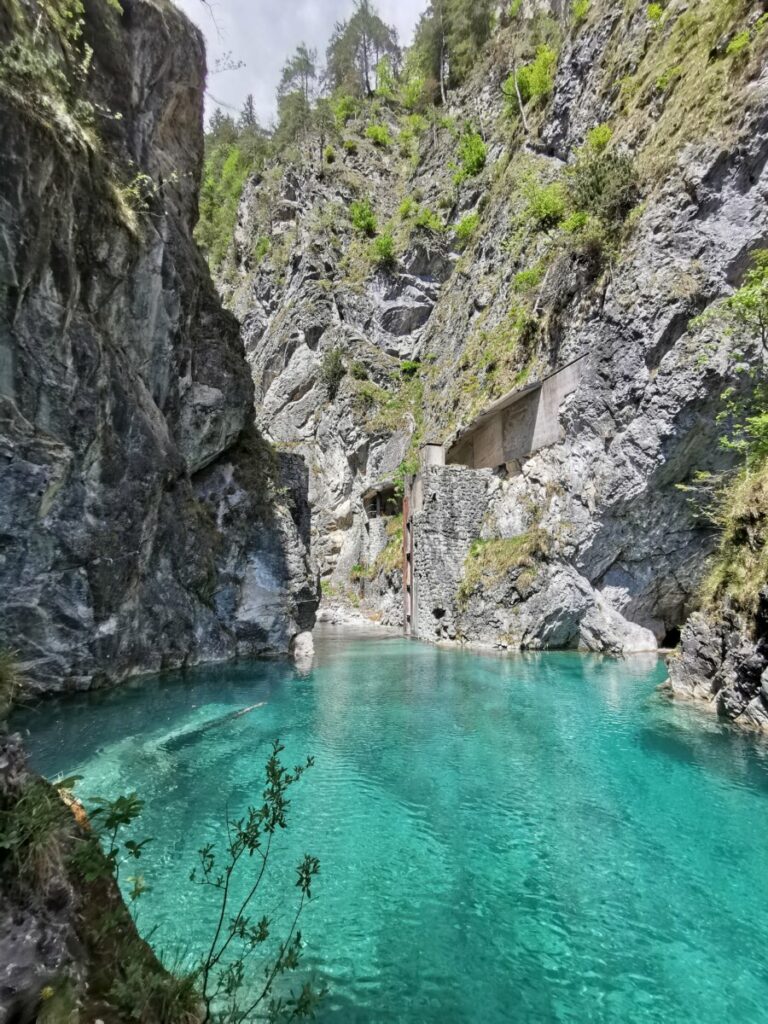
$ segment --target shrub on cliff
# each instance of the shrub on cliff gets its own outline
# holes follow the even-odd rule
[[[634,161],[629,154],[618,152],[606,152],[601,148],[589,145],[582,149],[574,164],[568,169],[568,190],[572,205],[578,210],[587,212],[608,225],[622,222],[639,200],[640,194],[638,176]]]
[[[350,207],[350,217],[353,227],[361,234],[369,236],[375,235],[377,231],[377,220],[373,209],[369,199],[362,200],[353,202]]]
[[[334,348],[325,353],[320,367],[320,379],[325,388],[329,400],[333,401],[338,393],[340,385],[346,373],[342,352],[339,348]]]
[[[371,244],[370,253],[371,259],[375,267],[382,270],[389,270],[396,266],[397,260],[394,238],[390,231],[376,238]]]
[[[484,169],[487,157],[487,147],[480,134],[469,129],[462,136],[459,142],[458,151],[459,164],[454,179],[455,184],[459,185],[469,178],[477,176]]]

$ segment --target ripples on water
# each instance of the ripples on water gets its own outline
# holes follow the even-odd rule
[[[768,746],[727,729],[695,709],[672,707],[655,693],[665,669],[655,659],[609,660],[563,653],[500,658],[437,648],[396,638],[320,633],[315,671],[303,679],[280,663],[209,668],[96,696],[75,698],[26,713],[17,724],[30,729],[34,765],[47,774],[79,772],[81,795],[112,795],[137,789],[147,801],[139,832],[155,836],[141,867],[153,889],[141,904],[140,924],[168,954],[196,955],[210,934],[211,898],[187,881],[198,847],[221,836],[225,805],[236,812],[258,797],[269,741],[280,735],[290,762],[315,754],[316,766],[294,790],[292,821],[266,897],[271,908],[292,883],[292,866],[305,850],[320,856],[322,874],[303,922],[307,966],[325,978],[332,990],[318,1018],[323,1022],[441,1022],[768,1022],[768,873],[764,868],[768,831]],[[233,720],[230,712],[263,702],[263,706]]]

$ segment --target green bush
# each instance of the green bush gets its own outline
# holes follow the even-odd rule
[[[731,39],[726,49],[726,55],[732,57],[738,57],[748,50],[750,45],[750,35],[748,31],[742,31]]]
[[[605,123],[601,123],[592,129],[587,134],[587,146],[591,149],[599,152],[605,149],[609,144],[613,137],[613,131],[609,125]]]
[[[523,66],[517,74],[517,83],[523,103],[547,98],[552,93],[557,62],[557,52],[545,43],[537,48],[535,59],[530,63]]]
[[[350,207],[350,218],[354,228],[361,234],[368,236],[372,236],[376,234],[377,230],[377,221],[370,200],[366,199],[353,202]]]
[[[590,7],[590,0],[573,0],[571,10],[574,21],[577,25],[586,17]]]
[[[324,150],[324,162],[330,165],[334,163],[336,159],[336,155],[335,150],[332,145],[327,145]]]
[[[479,227],[480,219],[479,214],[475,212],[466,215],[459,223],[456,228],[456,240],[463,246],[467,245]]]
[[[417,205],[412,197],[406,197],[401,203],[399,207],[398,214],[402,220],[406,220],[415,215],[418,209]]]
[[[269,238],[263,236],[258,238],[252,249],[252,253],[254,261],[257,265],[262,262],[268,253],[270,248],[270,242]]]
[[[556,227],[564,220],[566,213],[566,193],[563,184],[558,181],[543,185],[533,178],[524,183],[523,191],[526,201],[525,218],[537,231],[548,231]]]
[[[18,665],[17,657],[15,652],[0,648],[0,722],[5,718],[12,707],[21,683],[21,676]]]
[[[656,88],[661,92],[665,92],[677,81],[683,76],[685,69],[683,65],[679,64],[666,69],[656,80]]]
[[[460,184],[468,178],[477,176],[485,167],[487,156],[487,147],[479,133],[469,130],[464,133],[459,141],[458,154],[460,164],[459,170],[454,179],[456,184]]]
[[[332,111],[338,126],[343,128],[349,121],[356,117],[359,111],[359,103],[355,98],[347,94],[339,97],[332,103]]]
[[[358,146],[357,142],[353,139],[346,139],[343,143],[343,147],[346,153],[353,155],[357,154],[358,150]]]
[[[418,361],[410,360],[406,360],[401,363],[400,369],[401,375],[407,379],[413,378],[420,370],[420,364]]]
[[[434,233],[441,233],[444,229],[444,224],[438,215],[428,207],[425,207],[419,211],[414,220],[414,227],[422,229]]]
[[[544,271],[543,266],[539,265],[534,267],[525,269],[517,273],[513,281],[513,287],[515,291],[520,292],[528,291],[540,284],[543,277]]]
[[[325,388],[329,400],[333,401],[337,395],[342,381],[346,373],[342,351],[337,347],[326,352],[321,363],[320,378]]]
[[[660,22],[664,14],[664,9],[661,3],[654,2],[648,4],[647,11],[647,15],[650,20],[655,23]]]
[[[379,236],[371,243],[370,252],[371,259],[375,266],[383,270],[391,269],[396,266],[397,260],[393,235],[389,231]]]
[[[391,144],[391,138],[388,130],[386,126],[381,124],[373,124],[368,126],[365,133],[366,137],[376,146],[380,148],[388,148]]]
[[[363,380],[367,380],[369,375],[366,367],[361,361],[357,360],[350,365],[349,372],[353,379],[361,381]]]
[[[623,221],[638,201],[640,196],[638,176],[634,161],[628,154],[612,152],[601,152],[585,147],[580,153],[576,161],[567,171],[568,191],[573,207],[578,210],[587,212],[606,224],[617,224]]]

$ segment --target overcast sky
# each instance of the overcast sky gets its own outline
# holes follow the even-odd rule
[[[201,0],[175,0],[202,30],[207,40],[209,73],[207,107],[208,114],[218,104],[239,110],[246,95],[252,92],[260,119],[267,125],[275,112],[275,92],[284,61],[302,41],[317,49],[321,58],[335,22],[350,16],[354,0],[211,0],[213,16]],[[378,0],[378,10],[384,20],[397,27],[401,44],[408,44],[419,15],[426,5],[426,0]],[[215,72],[215,60],[227,53],[245,64],[240,70]]]

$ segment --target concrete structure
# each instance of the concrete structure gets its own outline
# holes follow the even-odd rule
[[[445,444],[429,442],[420,450],[420,472],[408,480],[403,507],[403,584],[405,633],[416,637],[455,636],[455,597],[471,542],[479,538],[494,470],[516,471],[534,452],[561,440],[560,410],[565,399],[577,389],[587,356],[582,356],[536,383],[514,391],[497,400]]]
[[[475,469],[495,468],[505,465],[510,468],[520,464],[537,451],[562,439],[559,412],[565,398],[576,390],[587,356],[582,356],[540,381],[509,393],[496,401],[471,423],[459,431],[446,445],[445,462]]]

